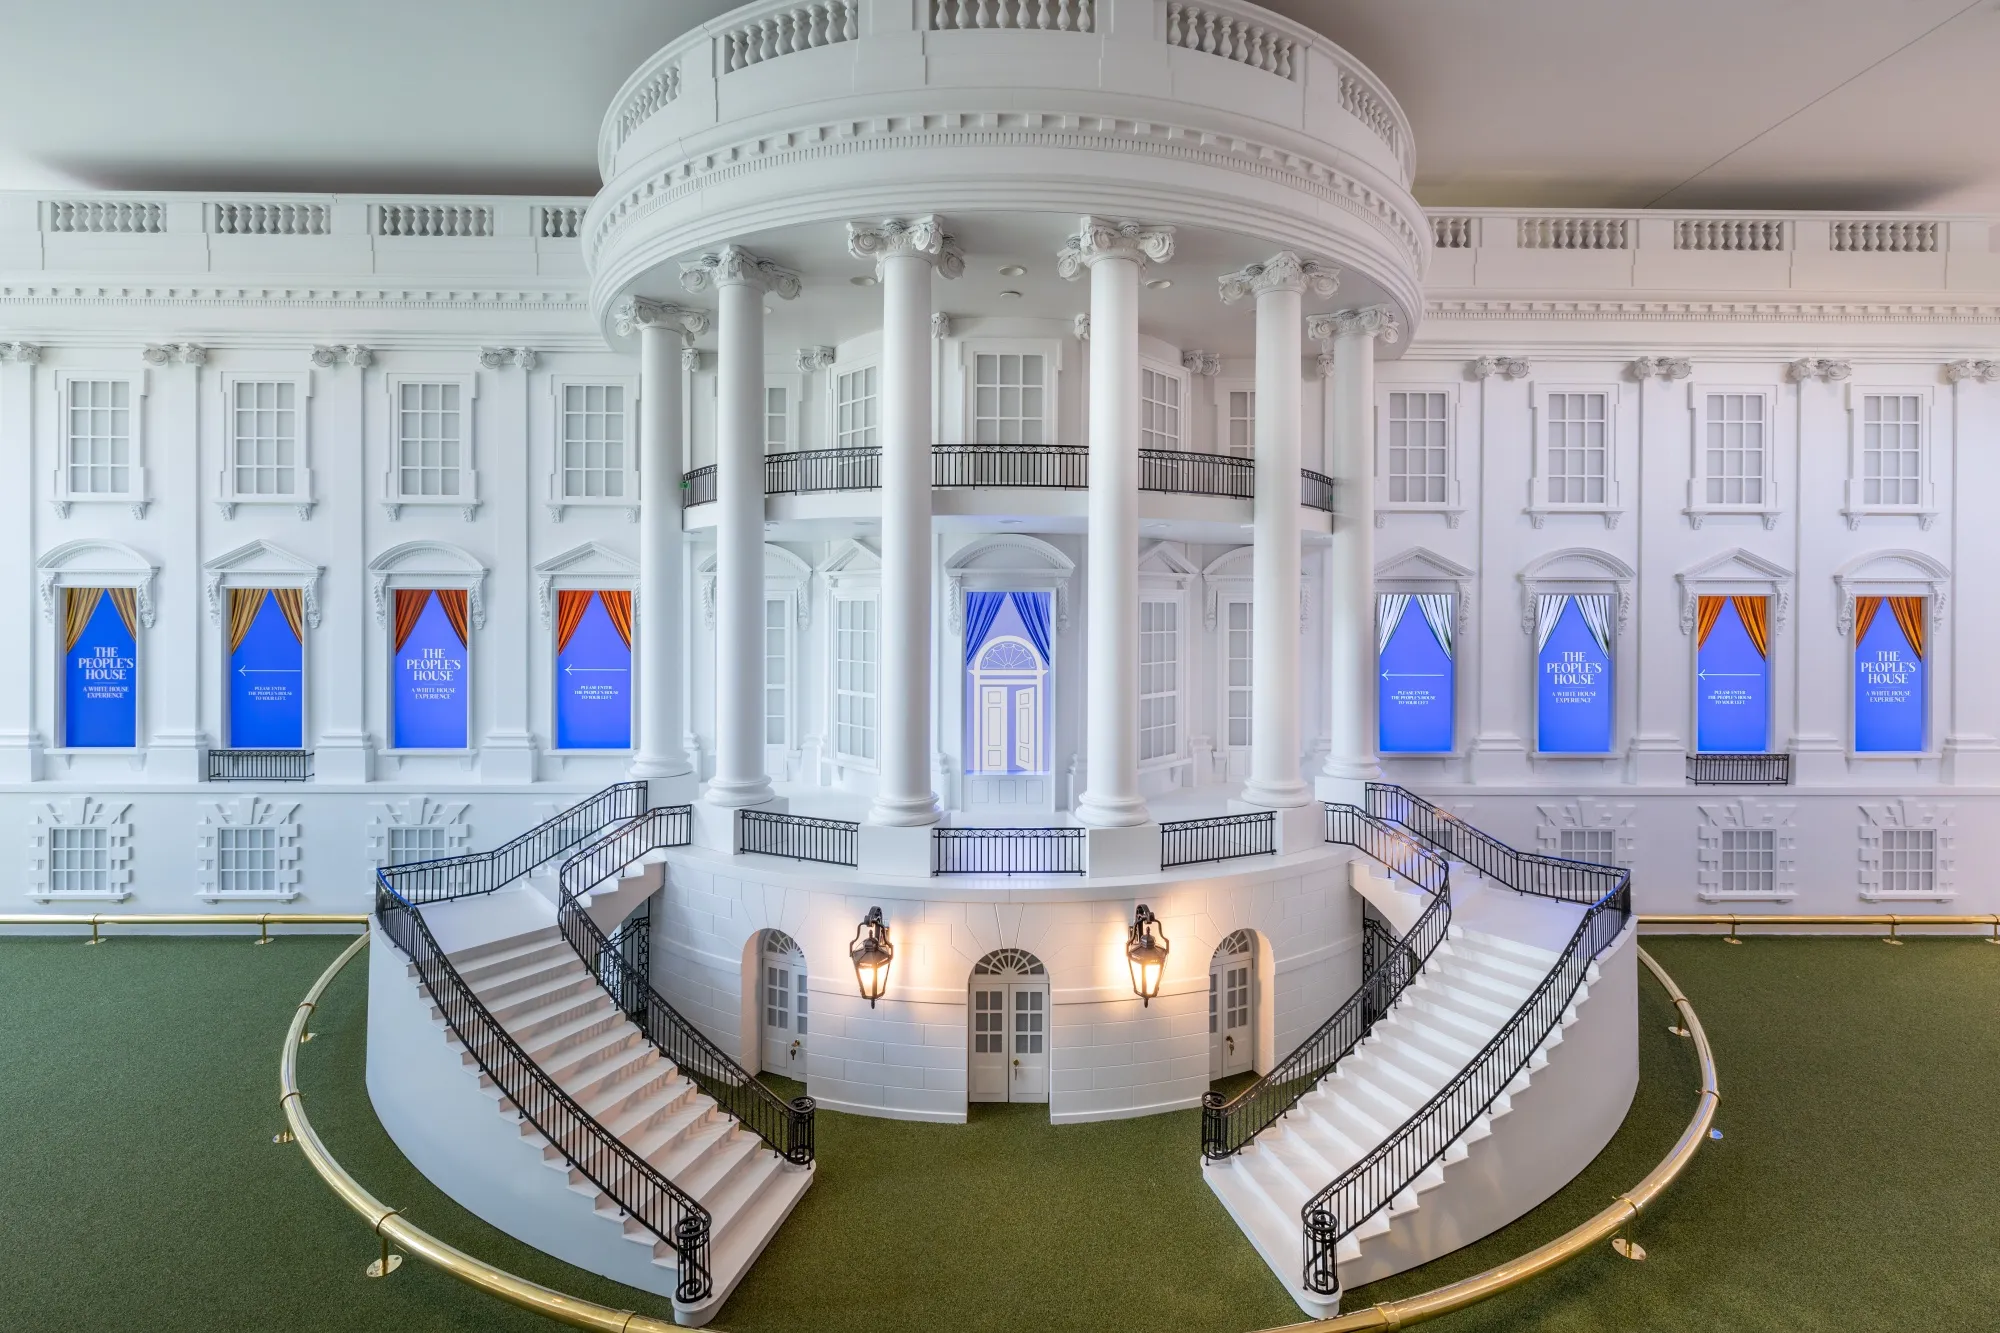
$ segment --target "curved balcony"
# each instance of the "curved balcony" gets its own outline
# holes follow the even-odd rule
[[[1042,445],[937,445],[932,449],[932,484],[936,488],[1087,490],[1089,449],[1081,446]],[[1255,463],[1249,458],[1174,450],[1140,449],[1140,491],[1249,501],[1254,497]],[[766,497],[875,490],[880,488],[880,448],[847,448],[768,454],[765,459]],[[1336,482],[1324,474],[1304,468],[1301,473],[1301,506],[1332,514]],[[715,501],[715,466],[710,464],[684,474],[684,506],[691,508]]]

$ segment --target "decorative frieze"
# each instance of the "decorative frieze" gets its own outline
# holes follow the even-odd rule
[[[1288,291],[1328,298],[1338,289],[1340,276],[1338,269],[1303,260],[1296,252],[1282,251],[1265,261],[1254,263],[1218,279],[1220,299],[1226,304],[1234,304],[1247,296],[1260,295],[1269,291]]]

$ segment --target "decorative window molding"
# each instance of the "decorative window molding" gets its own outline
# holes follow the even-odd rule
[[[1215,453],[1239,457],[1254,458],[1255,401],[1256,396],[1254,379],[1217,379],[1213,391],[1216,418]]]
[[[1140,360],[1140,447],[1150,449],[1185,450],[1191,447],[1189,432],[1190,407],[1189,374],[1184,368],[1143,356]]]
[[[155,607],[152,594],[153,582],[160,569],[126,544],[92,537],[63,543],[38,558],[36,563],[38,588],[44,619],[53,623],[57,613],[58,589],[69,587],[127,587],[135,589],[140,625],[149,629],[155,624]]]
[[[225,588],[298,588],[301,592],[306,625],[317,630],[322,622],[316,588],[325,568],[261,538],[203,563],[205,600],[211,624],[221,624]]]
[[[1616,597],[1617,629],[1621,635],[1629,623],[1635,571],[1610,553],[1587,548],[1569,548],[1547,554],[1531,562],[1519,575],[1522,586],[1522,628],[1531,638],[1535,633],[1538,597],[1544,594],[1610,594]]]
[[[544,627],[550,626],[555,590],[576,590],[625,589],[633,592],[634,616],[638,616],[638,565],[635,561],[599,542],[589,541],[534,565],[539,615]]]
[[[1376,399],[1376,527],[1383,527],[1390,513],[1430,513],[1442,516],[1448,528],[1457,528],[1464,514],[1456,433],[1460,385],[1448,383],[1378,384]]]
[[[483,582],[489,570],[468,551],[451,543],[433,540],[417,540],[393,547],[369,562],[370,586],[376,624],[387,625],[390,591],[397,588],[420,589],[465,589],[469,595],[469,614],[473,629],[484,628]]]
[[[427,795],[418,795],[399,802],[381,802],[376,805],[378,812],[367,824],[367,854],[377,867],[395,863],[395,829],[417,829],[434,831],[431,838],[441,844],[440,856],[462,852],[469,843],[472,828],[464,821],[469,802],[443,802]]]
[[[1058,443],[1058,377],[1062,369],[1062,343],[1060,339],[960,338],[957,347],[963,400],[961,440],[966,443],[1049,445]],[[1024,358],[1039,358],[1039,386],[1019,384],[1032,375]],[[1008,401],[1018,394],[1019,404]]]
[[[129,801],[108,802],[96,796],[80,795],[64,800],[39,803],[33,818],[29,865],[30,888],[26,896],[37,902],[96,900],[120,903],[131,896],[132,830]],[[84,835],[66,835],[63,830],[91,830]]]
[[[849,363],[843,362],[826,376],[827,441],[830,448],[877,448],[881,441],[881,377],[878,358],[872,356]]]
[[[1691,428],[1691,464],[1685,512],[1692,528],[1699,531],[1708,517],[1733,514],[1757,516],[1766,530],[1775,529],[1781,510],[1775,472],[1777,455],[1775,417],[1778,394],[1774,387],[1689,383],[1688,400]]]
[[[225,372],[218,376],[224,453],[215,502],[224,520],[233,519],[238,505],[290,506],[301,521],[310,519],[315,503],[310,464],[310,415],[313,381],[311,373],[289,374]]]
[[[1138,561],[1141,647],[1140,656],[1141,767],[1169,767],[1184,761],[1190,752],[1191,722],[1190,697],[1191,592],[1200,579],[1200,571],[1179,543],[1157,542],[1142,552]],[[1148,660],[1149,645],[1154,649],[1164,642],[1171,644],[1171,653]]]
[[[1768,802],[1746,797],[1730,801],[1699,804],[1697,896],[1704,901],[1787,901],[1796,897],[1797,844],[1795,803]]]
[[[149,390],[149,374],[80,371],[56,371],[57,453],[50,498],[56,517],[66,518],[74,504],[124,504],[134,519],[144,519],[149,503],[144,442],[144,400]]]
[[[1538,804],[1537,842],[1545,854],[1630,868],[1635,861],[1636,805],[1628,802],[1610,802],[1587,796],[1564,804]],[[1595,854],[1589,844],[1607,845],[1602,855]]]
[[[867,736],[866,748],[873,752],[876,737],[873,690],[842,689],[842,632],[879,635],[879,591],[882,577],[879,553],[869,544],[857,539],[840,542],[817,572],[826,585],[829,604],[823,648],[825,662],[820,735],[803,737],[802,749],[822,743],[826,753],[842,767],[873,772],[875,756],[854,754],[856,734]],[[873,612],[855,610],[852,603],[869,602]],[[872,614],[878,618],[861,624]],[[879,648],[875,660],[879,668]]]
[[[811,586],[814,570],[805,561],[782,547],[766,544],[763,548],[764,598],[786,598],[799,629],[806,629],[811,623]],[[697,565],[697,570],[704,625],[711,630],[715,627],[716,605],[716,553],[712,551]],[[847,544],[871,557],[875,554],[859,542]],[[879,563],[872,572],[879,587]],[[834,559],[853,554],[843,549]]]
[[[1066,632],[1070,624],[1069,583],[1076,569],[1073,561],[1050,543],[1024,534],[1002,534],[978,539],[952,554],[944,563],[947,586],[947,626],[953,634],[963,634],[966,591],[1044,591],[1052,593],[1057,632]]]
[[[1849,383],[1846,394],[1849,423],[1849,468],[1842,511],[1850,529],[1858,530],[1864,517],[1915,517],[1921,529],[1930,530],[1938,515],[1933,444],[1933,389],[1929,386],[1868,386]]]
[[[639,391],[637,377],[601,376],[581,377],[551,376],[552,443],[547,506],[551,521],[561,522],[569,508],[622,509],[629,523],[639,521],[637,450]]]
[[[1469,642],[1470,608],[1477,572],[1426,548],[1413,547],[1376,564],[1374,573],[1376,593],[1434,594],[1444,592],[1455,596],[1455,639],[1461,644]]]
[[[1860,896],[1863,901],[1947,901],[1956,898],[1955,805],[1903,797],[1887,802],[1861,804],[1859,867]]]
[[[248,795],[231,802],[207,802],[197,826],[197,897],[209,902],[248,900],[290,901],[298,897],[299,824],[295,821],[300,802],[277,803],[264,796]],[[249,838],[239,836],[242,830],[260,830]]]
[[[1618,439],[1620,384],[1614,382],[1571,385],[1536,383],[1531,389],[1532,433],[1530,492],[1525,510],[1535,528],[1543,528],[1551,515],[1578,514],[1600,517],[1607,529],[1614,529],[1622,515]]]
[[[1942,623],[1950,578],[1950,570],[1928,555],[1910,550],[1884,550],[1861,555],[1841,566],[1833,575],[1839,602],[1836,631],[1843,636],[1849,635],[1854,625],[1855,599],[1859,596],[1920,596],[1928,599],[1932,626]]]
[[[1682,634],[1691,634],[1696,626],[1700,597],[1738,595],[1763,596],[1769,599],[1770,629],[1773,640],[1784,625],[1792,597],[1793,572],[1739,547],[1706,559],[1675,575],[1679,588],[1679,622]]]
[[[382,506],[392,521],[408,506],[457,508],[466,522],[474,520],[479,504],[475,422],[478,375],[384,375],[387,404],[388,467],[384,475]]]

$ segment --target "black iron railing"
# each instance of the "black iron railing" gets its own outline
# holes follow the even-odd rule
[[[712,464],[691,470],[683,475],[683,507],[690,507],[715,501],[717,497],[716,467]]]
[[[858,822],[745,809],[739,811],[738,840],[740,851],[851,867],[857,865]]]
[[[1692,785],[1790,785],[1792,755],[1788,753],[1691,754],[1686,755],[1686,779]]]
[[[1069,827],[945,827],[932,830],[932,874],[1083,874],[1085,869],[1085,829]]]
[[[264,749],[212,749],[208,751],[207,774],[208,781],[307,781],[313,777],[313,752],[308,750]]]
[[[1360,1160],[1307,1201],[1300,1212],[1305,1246],[1303,1282],[1320,1296],[1338,1293],[1337,1242],[1383,1209],[1433,1165],[1491,1108],[1561,1021],[1598,954],[1621,934],[1632,916],[1629,871],[1516,852],[1402,788],[1386,784],[1368,784],[1367,798],[1374,817],[1392,819],[1445,855],[1480,868],[1484,874],[1517,891],[1589,904],[1573,935],[1536,988],[1477,1054],[1435,1095]]]
[[[771,495],[878,489],[880,485],[881,450],[877,448],[843,448],[766,454],[764,479],[765,493]]]
[[[608,787],[496,849],[387,867],[383,870],[397,895],[415,906],[461,897],[491,892],[517,880],[608,825],[633,818],[645,809],[648,789],[646,782],[627,782]]]
[[[807,1096],[788,1102],[777,1096],[679,1014],[652,986],[646,968],[628,951],[617,948],[579,901],[581,895],[610,880],[652,850],[688,845],[692,808],[684,806],[651,808],[570,857],[561,868],[558,924],[562,934],[597,979],[662,1056],[723,1108],[791,1163],[809,1164],[814,1156],[814,1101]]]
[[[1303,506],[1330,513],[1335,512],[1336,484],[1332,478],[1312,470],[1302,468],[1302,481],[1301,502]]]
[[[939,487],[1016,487],[1082,489],[1088,484],[1088,449],[1079,446],[970,444],[934,446],[932,453],[932,485]]]
[[[1203,1094],[1202,1149],[1205,1159],[1218,1160],[1234,1154],[1290,1109],[1356,1047],[1414,979],[1448,931],[1451,913],[1448,865],[1444,859],[1420,845],[1416,839],[1351,805],[1327,805],[1327,841],[1357,847],[1431,895],[1430,903],[1413,928],[1364,971],[1362,984],[1333,1015],[1268,1073],[1232,1099],[1213,1092]]]
[[[1161,827],[1161,869],[1166,869],[1189,864],[1277,853],[1275,811],[1259,811],[1214,817],[1162,822]]]
[[[1181,450],[1139,449],[1139,490],[1146,491],[1250,499],[1255,495],[1255,466],[1251,459],[1235,455],[1203,453]]]

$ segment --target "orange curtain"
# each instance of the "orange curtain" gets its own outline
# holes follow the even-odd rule
[[[431,595],[430,590],[396,589],[395,594],[395,651],[401,651],[423,612]]]
[[[1707,639],[1718,621],[1726,599],[1720,596],[1702,595],[1698,599],[1698,618],[1697,641],[1698,647],[1705,646]]]
[[[137,641],[139,625],[135,589],[128,587],[105,589],[106,593],[112,602],[126,630]]]
[[[1882,598],[1875,596],[1857,596],[1855,600],[1854,625],[1854,642],[1857,648],[1865,637],[1879,609]]]
[[[64,650],[66,654],[74,650],[96,609],[104,591],[100,588],[85,588],[73,587],[65,589],[64,620]]]
[[[268,590],[232,588],[229,592],[229,651],[233,654],[239,649],[260,610]]]
[[[303,643],[303,605],[302,590],[293,588],[271,589],[271,594],[277,603],[297,641]]]
[[[1917,658],[1923,661],[1926,652],[1925,633],[1925,598],[1913,596],[1893,596],[1888,599],[1892,612],[1899,627],[1904,634]]]
[[[628,651],[632,643],[632,593],[628,590],[602,590],[598,595]]]
[[[436,591],[438,600],[462,645],[469,645],[468,628],[469,624],[468,613],[469,593],[463,589],[444,589]]]
[[[564,651],[584,617],[593,594],[586,590],[557,590],[557,603],[558,653]]]
[[[1760,656],[1768,660],[1769,655],[1767,610],[1769,601],[1765,596],[1747,595],[1735,595],[1732,599],[1744,627]]]

